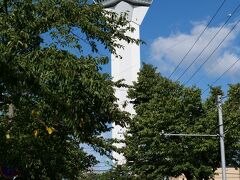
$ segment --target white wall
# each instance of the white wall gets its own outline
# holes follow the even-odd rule
[[[125,79],[125,83],[132,86],[132,82],[137,80],[137,74],[140,69],[140,46],[135,44],[129,44],[123,41],[119,43],[121,43],[124,47],[124,49],[117,49],[116,53],[122,57],[122,59],[116,58],[114,54],[111,57],[111,74],[114,81],[120,80],[121,79]],[[128,18],[131,22],[131,26],[135,28],[135,32],[128,32],[126,35],[136,39],[140,39],[139,27],[149,7],[139,7],[133,6],[123,1],[122,1],[111,9],[118,13],[127,12],[128,14]],[[129,102],[125,108],[122,107],[125,101],[130,101],[127,97],[127,88],[118,88],[115,95],[119,99],[118,103],[121,109],[128,112],[132,115],[136,114],[135,113],[132,103],[131,105]],[[126,128],[124,128],[118,125],[113,124],[112,137],[118,139],[123,140],[126,132]],[[125,164],[126,161],[123,155],[113,152],[113,157],[118,161],[113,163],[120,165]],[[113,144],[119,148],[123,147],[124,145],[123,143]]]

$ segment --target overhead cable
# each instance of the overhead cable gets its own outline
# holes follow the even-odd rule
[[[208,23],[207,25],[197,38],[191,47],[183,57],[178,64],[174,69],[171,74],[170,74],[168,78],[172,78],[171,77],[176,71],[185,59],[187,56],[191,51],[199,40],[208,27],[216,16],[220,10],[223,6],[226,1],[227,0],[224,0],[219,7],[211,19]]]
[[[209,85],[209,87],[204,90],[202,94],[203,94],[211,87],[218,81],[229,71],[239,62],[240,62],[240,58],[238,59],[226,70],[213,82]]]
[[[192,79],[200,70],[209,60],[212,56],[222,44],[225,40],[230,34],[237,26],[240,22],[240,18],[230,30],[227,34],[218,45],[212,52],[208,57],[197,69],[190,77],[190,78],[182,84],[187,85]]]
[[[227,23],[228,23],[231,18],[236,12],[239,8],[240,7],[240,3],[234,10],[225,22],[215,34],[210,40],[207,44],[198,55],[192,62],[184,71],[177,79],[176,81],[178,81],[182,76],[183,78],[183,76],[191,67],[197,60],[207,48],[216,37]]]

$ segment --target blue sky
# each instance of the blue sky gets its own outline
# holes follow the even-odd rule
[[[141,61],[143,62],[152,64],[157,67],[160,73],[164,76],[168,77],[191,47],[197,38],[221,4],[224,0],[154,0],[141,26],[141,39],[147,43],[141,46]],[[213,21],[188,55],[176,71],[171,77],[172,80],[176,80],[199,54],[213,36],[219,31],[217,36],[213,40],[202,54],[183,76],[178,80],[184,84],[205,60],[209,58],[209,60],[186,86],[196,85],[198,87],[204,90],[213,82],[234,63],[240,58],[240,51],[239,47],[240,41],[239,37],[240,29],[240,23],[229,35],[222,44],[210,58],[208,57],[229,32],[240,18],[240,7],[233,16],[232,11],[240,4],[240,0],[227,0]],[[238,83],[240,78],[240,61],[222,77],[215,85],[221,85],[226,92],[228,83]],[[95,169],[106,169],[110,168],[107,161],[106,157],[99,157],[100,162]],[[103,68],[104,72],[110,73],[110,63]],[[229,17],[230,15],[231,18],[227,24],[219,32],[221,27]],[[95,154],[91,148],[84,146],[88,152]],[[105,51],[101,51],[100,54],[111,56]],[[109,138],[111,133],[107,133],[103,135]],[[70,49],[71,52],[78,55],[74,50]],[[208,91],[202,96],[206,97]]]
[[[223,1],[224,0],[154,0],[141,26],[141,38],[148,44],[141,46],[141,59],[143,62],[150,63],[157,67],[160,73],[165,76],[168,77],[194,43]],[[203,91],[234,63],[240,56],[239,42],[240,24],[230,33],[220,47],[211,55],[214,50],[225,37],[240,18],[240,7],[235,14],[232,14],[233,10],[240,4],[239,0],[226,1],[215,18],[185,59],[179,67],[171,77],[172,81],[178,79],[180,76],[196,57],[199,56],[194,63],[179,80],[188,86],[195,85],[203,89]],[[215,85],[221,85],[225,91],[227,83],[239,83],[240,73],[240,63],[236,63]],[[206,59],[207,61],[197,74],[186,84],[185,82],[188,81],[191,76],[201,65]],[[207,48],[202,53],[200,57],[199,54],[208,43],[209,41],[219,30],[218,35],[214,38]],[[219,31],[221,27],[229,17],[230,15],[231,17],[228,23]]]
[[[222,3],[224,0],[154,0],[141,26],[141,39],[147,43],[141,46],[141,61],[147,63],[153,64],[163,76],[168,77],[194,43]],[[240,6],[234,15],[232,13],[236,7],[240,4],[240,0],[227,0],[223,5],[219,12],[199,40],[179,67],[171,77],[172,80],[177,80],[180,76],[195,58],[196,61],[179,80],[183,84],[190,86],[194,85],[200,88],[204,91],[207,90],[203,95],[204,98],[208,95],[208,84],[212,84],[216,80],[234,63],[240,58],[239,39],[240,27],[240,23],[227,37],[226,36],[230,31],[240,18]],[[226,92],[228,83],[238,83],[240,78],[240,62],[237,63],[218,81],[213,85],[220,85]],[[205,60],[206,62],[197,74],[187,84],[185,83],[191,76],[201,65]],[[106,165],[104,157],[100,158],[100,169]],[[201,52],[218,31],[217,35],[202,53]],[[103,70],[110,73],[110,65],[107,65]],[[218,49],[215,48],[221,43],[221,41],[226,37],[226,38]],[[231,15],[229,22],[224,26],[222,26]],[[215,49],[215,53],[211,54]],[[107,52],[102,52],[100,53],[104,54]],[[221,31],[218,30],[222,27]]]
[[[194,43],[224,0],[153,0],[153,1],[143,22],[140,29],[141,35],[141,39],[147,43],[141,46],[141,61],[143,62],[152,64],[157,67],[159,71],[163,76],[168,77]],[[240,30],[240,23],[226,38],[226,36],[234,25],[235,25],[240,18],[240,6],[234,14],[232,14],[235,8],[239,6],[240,0],[225,0],[225,2],[217,15],[196,44],[171,77],[172,80],[179,80],[183,85],[191,86],[195,85],[204,91],[207,90],[203,95],[204,99],[207,95],[208,90],[208,85],[210,85],[217,79],[234,63],[240,58],[240,50],[239,46],[240,42],[239,36]],[[217,81],[214,85],[220,85],[226,93],[228,83],[238,83],[240,78],[240,62],[234,65],[222,78]],[[207,61],[196,75],[187,83],[186,83],[206,59]],[[103,72],[111,73],[110,64],[103,67]],[[211,54],[219,44],[225,37],[225,39],[215,53]],[[100,51],[100,53],[95,55],[110,55],[107,51]],[[180,79],[180,76],[194,60],[195,61]],[[218,31],[218,33],[211,43],[206,47],[209,42]],[[231,15],[229,22],[224,26],[222,26]],[[72,53],[79,55],[77,51],[70,49]],[[83,45],[89,54],[89,47],[86,48],[87,45],[83,44]],[[201,52],[205,47],[205,51]],[[222,27],[221,31],[218,30]]]

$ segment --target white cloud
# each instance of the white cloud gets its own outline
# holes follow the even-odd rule
[[[209,75],[215,76],[219,76],[226,71],[227,71],[227,74],[225,75],[230,75],[231,78],[239,78],[240,76],[240,72],[239,74],[240,68],[240,63],[238,55],[235,54],[228,51],[225,51],[223,55],[217,59],[216,60],[216,61],[212,63],[208,66],[205,68]],[[236,64],[233,66],[231,65]],[[239,62],[236,62],[237,61]]]
[[[189,34],[183,33],[178,33],[172,34],[167,37],[159,37],[152,42],[151,46],[151,58],[154,63],[159,69],[161,73],[170,74],[194,43],[200,34],[206,26],[203,22],[199,23],[194,23],[192,28]],[[203,69],[209,76],[217,76],[225,71],[227,67],[236,61],[238,57],[239,51],[234,42],[239,33],[239,28],[233,31],[229,35],[218,49],[211,58],[208,63],[206,63]],[[183,62],[180,67],[183,71],[199,54],[212,38],[220,29],[221,25],[217,26],[208,28]],[[215,38],[198,59],[195,64],[191,68],[191,70],[196,69],[203,62],[207,59],[212,52],[229,32],[234,24],[232,23],[227,26],[223,27]],[[240,71],[240,63],[230,70],[228,74],[232,76]]]

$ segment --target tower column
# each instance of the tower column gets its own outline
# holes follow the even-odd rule
[[[125,79],[124,83],[128,85],[132,85],[133,81],[137,81],[137,73],[139,72],[140,68],[140,46],[135,44],[129,44],[126,42],[121,42],[124,47],[124,49],[117,49],[117,54],[118,54],[123,58],[116,58],[115,55],[111,55],[111,74],[113,78],[114,82],[121,79]],[[133,104],[129,103],[129,99],[127,97],[127,88],[117,88],[115,92],[115,95],[118,99],[118,104],[121,109],[128,112],[133,116],[135,112],[133,108]],[[112,134],[112,138],[116,139],[123,140],[126,133],[126,128],[124,128],[118,125],[113,124]],[[118,161],[113,163],[115,164],[120,165],[127,163],[123,155],[115,152],[113,152],[113,157]],[[131,22],[131,26],[135,28],[135,32],[129,32],[128,36],[138,39],[139,39],[139,25],[135,24],[136,23]],[[121,148],[125,146],[125,144],[123,143],[117,143],[119,144],[114,144],[117,148]],[[123,106],[127,101],[127,104],[124,108]]]
[[[123,45],[124,49],[116,49],[116,53],[122,58],[115,57],[115,55],[111,55],[111,74],[115,82],[121,79],[125,79],[124,83],[128,85],[132,85],[133,81],[137,81],[137,74],[140,69],[140,46],[132,43],[128,43],[124,41],[120,41],[119,44]],[[139,29],[141,24],[148,9],[152,2],[152,0],[96,0],[97,2],[102,3],[104,7],[119,14],[123,13],[127,13],[127,17],[130,22],[130,25],[135,28],[135,32],[127,32],[126,35],[135,39],[140,39],[140,31]],[[129,99],[127,97],[127,88],[117,88],[115,94],[118,99],[118,104],[121,109],[128,112],[134,117],[135,112],[133,108],[133,104],[129,103]],[[126,128],[124,128],[118,125],[113,124],[112,134],[112,138],[118,139],[119,140],[123,140],[126,132]],[[113,152],[113,156],[117,161],[113,164],[118,165],[125,164],[126,161],[123,155]],[[126,145],[123,143],[114,144],[117,148],[121,148]],[[124,108],[123,106],[127,101],[127,104]]]

